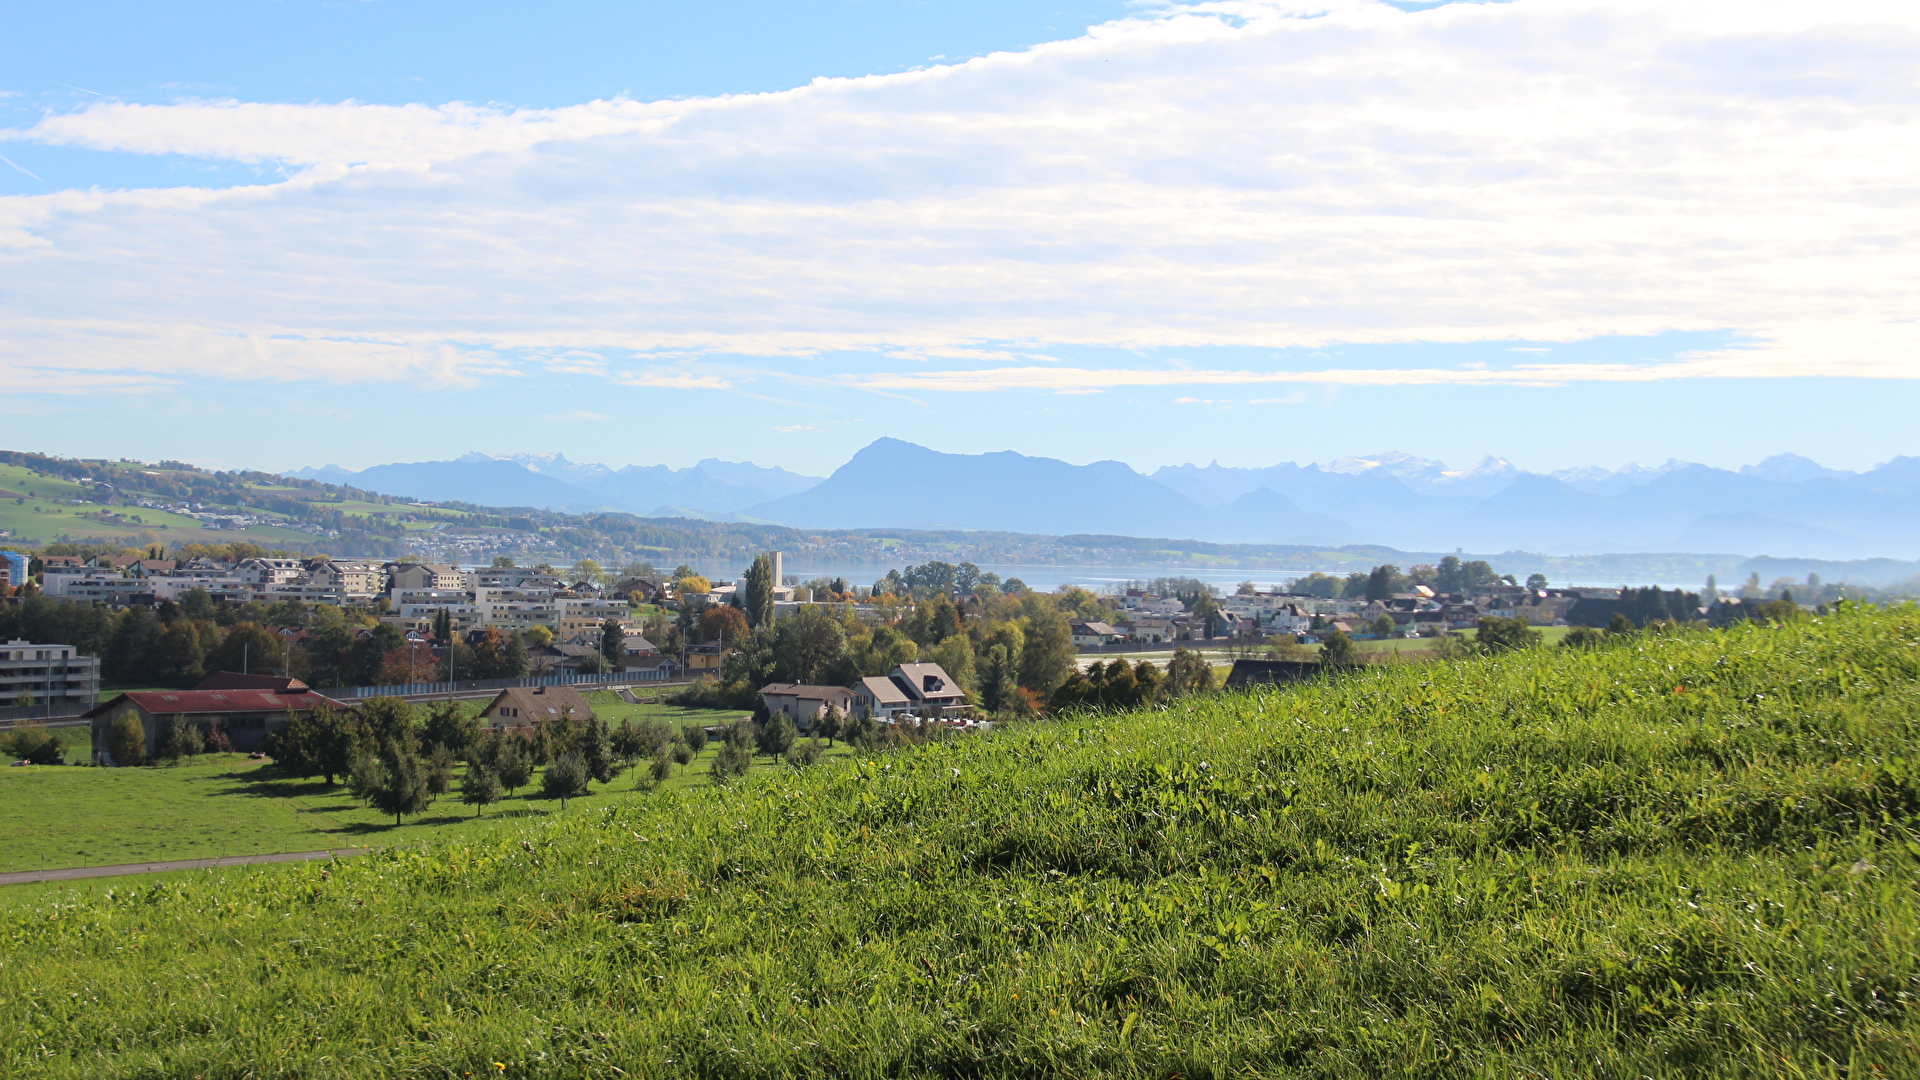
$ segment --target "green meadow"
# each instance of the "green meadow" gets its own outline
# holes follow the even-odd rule
[[[1155,711],[1034,723],[972,738],[521,820],[349,860],[53,892],[0,910],[0,1075],[27,1077],[419,1076],[1851,1077],[1920,1075],[1920,835],[1920,610],[1906,607],[1714,632],[1624,636],[1593,652],[1543,648],[1496,658],[1366,667],[1326,683],[1191,699]]]

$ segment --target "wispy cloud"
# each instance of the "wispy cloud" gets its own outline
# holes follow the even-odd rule
[[[602,421],[609,418],[606,414],[588,411],[574,411],[562,413],[542,415],[537,418],[544,422],[565,423],[576,422]]]
[[[581,360],[568,369],[637,387],[741,391],[758,356],[831,378],[823,353],[860,349],[909,361],[912,372],[847,376],[845,384],[878,391],[1093,391],[1119,386],[1576,382],[1818,375],[1920,379],[1911,300],[1920,287],[1920,124],[1920,5],[1854,0],[1754,4],[1732,0],[1521,0],[1410,12],[1369,0],[1301,4],[1246,1],[1188,7],[1099,27],[1080,39],[898,75],[820,81],[785,93],[667,102],[597,102],[546,111],[422,105],[101,104],[2,133],[13,141],[282,163],[294,179],[232,190],[88,191],[0,199],[0,264],[11,302],[0,315],[1,385],[23,360],[178,377],[474,380],[512,374],[515,351],[643,356],[655,364],[725,352],[729,370],[621,370]],[[1314,346],[1332,343],[1559,341],[1675,330],[1732,330],[1753,346],[1643,365],[1526,364],[1482,370],[1118,371],[1053,360],[1066,347]]]

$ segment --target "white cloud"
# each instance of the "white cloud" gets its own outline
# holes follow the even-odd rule
[[[831,375],[808,355],[859,348],[913,360],[913,372],[848,377],[872,390],[1094,390],[1123,385],[1474,383],[1821,375],[1920,378],[1911,302],[1919,285],[1920,5],[1862,0],[1789,3],[1524,0],[1406,12],[1368,0],[1329,0],[1320,19],[1283,4],[1226,3],[1104,26],[1076,40],[901,75],[826,81],[775,95],[512,111],[464,106],[98,105],[6,136],[102,149],[285,162],[305,170],[291,183],[218,191],[78,192],[0,199],[0,269],[10,286],[0,318],[0,385],[16,388],[23,363],[175,375],[460,380],[507,372],[510,350],[636,351],[662,361],[710,352],[796,358],[786,365]],[[1049,348],[1575,340],[1599,335],[1726,329],[1751,337],[1752,346],[1640,365],[1527,364],[1490,370],[1116,371],[1061,367]],[[727,390],[747,376],[655,369],[611,378],[631,385]]]

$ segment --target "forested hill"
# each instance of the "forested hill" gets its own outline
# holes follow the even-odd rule
[[[362,1076],[1620,1076],[1917,1076],[1920,1063],[1920,609],[1907,606],[1718,631],[1631,635],[1593,651],[1558,649],[1367,671],[1297,688],[1180,700],[1163,710],[1055,721],[687,792],[601,794],[551,819],[456,843],[174,883],[124,885],[0,912],[0,1074],[43,1077],[230,1074]]]

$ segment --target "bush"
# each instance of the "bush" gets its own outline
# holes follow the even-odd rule
[[[125,714],[115,720],[110,729],[108,739],[108,753],[116,766],[137,766],[145,763],[146,757],[147,736],[144,726],[137,715]]]
[[[1597,647],[1606,641],[1607,634],[1597,628],[1585,626],[1579,626],[1571,629],[1560,643],[1562,647],[1573,649],[1584,649]]]
[[[0,733],[0,750],[9,760],[24,760],[37,764],[60,764],[64,762],[65,751],[61,741],[41,725],[29,723],[23,723],[4,733]]]
[[[816,738],[793,746],[786,754],[786,760],[789,765],[798,768],[802,768],[818,764],[826,748],[821,741]]]
[[[160,747],[160,756],[170,762],[176,762],[185,757],[199,755],[204,749],[204,741],[199,726],[179,716],[169,718]]]
[[[714,782],[724,784],[734,777],[742,776],[750,769],[752,753],[744,743],[729,741],[723,745],[710,766],[710,776]]]
[[[657,784],[665,781],[671,776],[674,764],[672,755],[667,748],[663,747],[656,753],[650,768],[650,774],[653,781]]]

